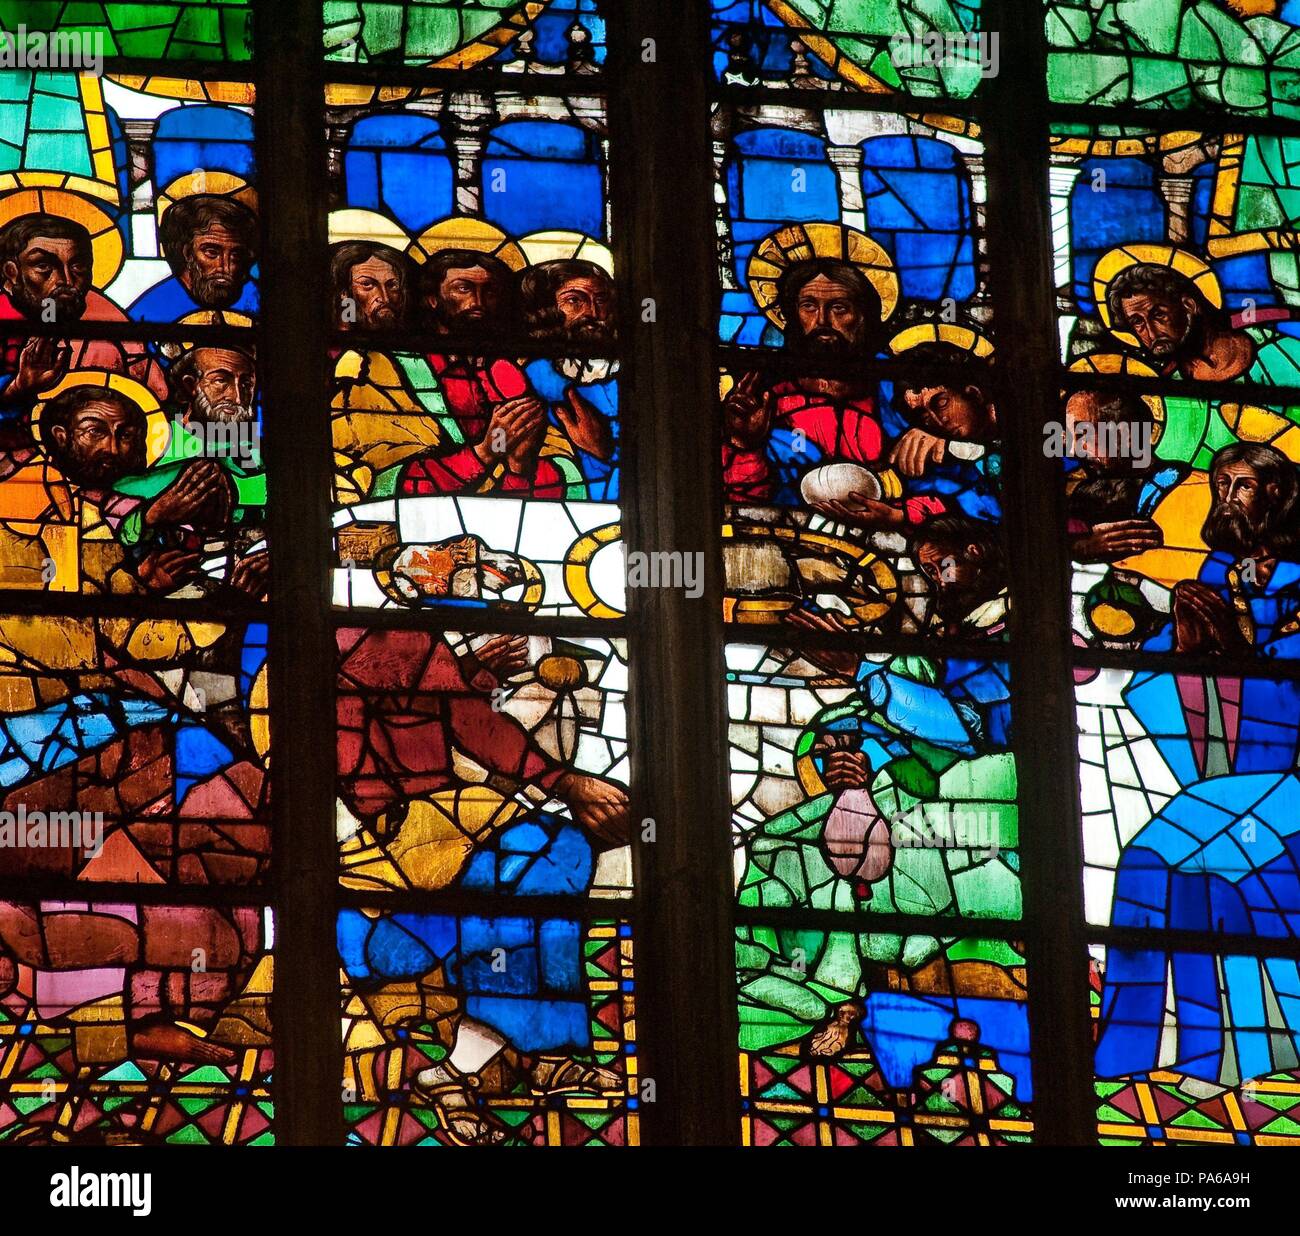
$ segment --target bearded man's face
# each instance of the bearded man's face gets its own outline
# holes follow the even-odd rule
[[[563,329],[566,341],[592,348],[615,342],[613,318],[614,307],[613,288],[607,280],[583,276],[569,280],[556,291],[554,306],[563,319]]]
[[[429,304],[439,328],[448,334],[472,338],[488,336],[499,327],[506,300],[506,290],[494,273],[481,267],[449,269],[434,296],[430,297]]]
[[[1215,500],[1202,531],[1202,537],[1211,548],[1240,557],[1254,552],[1266,538],[1270,512],[1278,497],[1277,485],[1263,483],[1254,468],[1245,463],[1224,464],[1214,470],[1211,480]]]
[[[798,319],[798,326],[795,336],[799,350],[826,355],[852,355],[862,353],[867,343],[868,324],[865,309],[860,299],[848,288],[825,275],[818,275],[799,291],[795,306]]]
[[[200,423],[244,423],[254,420],[256,377],[252,361],[242,353],[224,349],[207,348],[196,351],[196,373],[187,385],[190,395],[190,419]]]
[[[980,603],[988,598],[991,581],[984,563],[975,546],[957,547],[935,542],[922,542],[917,546],[916,555],[917,565],[930,583],[933,592],[935,612],[946,621],[958,622],[967,617]]]
[[[245,244],[231,231],[215,223],[193,237],[185,250],[186,262],[183,280],[194,300],[206,308],[225,309],[234,304],[242,292],[251,272],[254,256]]]
[[[92,402],[78,410],[67,427],[55,426],[52,431],[57,464],[70,482],[89,489],[108,489],[124,476],[144,471],[147,465],[144,415],[138,409],[132,415],[110,402]]]
[[[1120,306],[1125,325],[1138,339],[1145,351],[1158,360],[1170,360],[1182,354],[1199,322],[1199,309],[1192,299],[1150,295],[1146,293],[1123,298]]]
[[[49,321],[48,309],[53,308],[53,320],[58,323],[78,321],[84,315],[92,274],[92,255],[74,240],[37,236],[30,241],[16,261],[6,262],[4,272],[5,282],[15,306],[31,321]]]

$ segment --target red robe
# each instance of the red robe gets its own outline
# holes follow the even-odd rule
[[[495,360],[482,365],[459,358],[434,353],[426,358],[440,381],[449,410],[463,433],[467,444],[437,457],[422,457],[409,462],[400,475],[400,492],[411,497],[477,491],[490,474],[472,446],[483,439],[495,405],[530,394],[527,378],[517,364],[507,360]],[[532,479],[506,471],[497,485],[501,492],[548,498],[564,498],[566,490],[564,478],[550,459],[538,458]]]
[[[549,790],[565,771],[535,745],[526,730],[510,716],[494,709],[492,694],[498,680],[485,670],[468,680],[456,655],[445,641],[429,631],[340,631],[341,659],[338,696],[340,793],[358,817],[373,819],[396,804],[465,784],[452,770],[453,746],[485,768],[515,783],[527,783]]]
[[[798,505],[798,481],[812,459],[849,462],[870,466],[882,463],[886,441],[870,394],[842,400],[826,394],[807,392],[794,382],[784,380],[770,388],[775,404],[772,429],[803,434],[808,444],[808,458],[790,454],[776,443],[768,442],[757,448],[739,448],[727,441],[723,448],[723,472],[726,500],[735,503],[771,503],[781,505]],[[906,499],[903,504],[908,524],[915,524],[946,509],[940,498],[924,495]]]
[[[162,368],[149,356],[144,342],[126,341],[87,340],[71,338],[70,371],[95,370],[124,374],[146,385],[162,401],[169,395]],[[87,295],[85,312],[80,320],[90,322],[128,322],[128,318],[117,306],[97,290],[91,289]],[[20,354],[27,341],[26,333],[6,333],[2,373],[9,377],[17,372]],[[8,293],[0,292],[0,322],[19,322],[25,325],[28,320],[14,304]]]

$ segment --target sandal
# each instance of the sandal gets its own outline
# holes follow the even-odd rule
[[[478,1108],[470,1092],[470,1081],[466,1078],[458,1075],[432,1084],[422,1084],[417,1080],[414,1085],[418,1093],[427,1100],[438,1119],[441,1132],[451,1145],[464,1147],[498,1145],[504,1143],[510,1134],[508,1128],[491,1113]]]
[[[625,1087],[624,1077],[613,1070],[596,1065],[586,1065],[569,1058],[541,1058],[531,1070],[531,1084],[534,1095],[551,1095],[584,1092],[603,1094],[623,1091]]]
[[[820,1059],[828,1059],[840,1056],[851,1043],[856,1025],[861,1020],[862,1012],[856,1003],[848,1002],[836,1008],[831,1018],[809,1036],[807,1049],[810,1056]]]

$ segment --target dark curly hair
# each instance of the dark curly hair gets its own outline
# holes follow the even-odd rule
[[[64,217],[40,213],[20,216],[0,230],[0,262],[16,262],[33,239],[39,236],[72,241],[77,247],[78,255],[87,262],[93,261],[93,247],[91,235],[87,228],[75,221]]]
[[[953,389],[975,386],[987,403],[992,398],[986,387],[987,360],[946,341],[937,340],[908,349],[900,358],[911,364],[936,366],[937,370],[932,376],[901,378],[898,383],[898,395],[916,394],[929,387],[943,386]]]
[[[503,319],[511,324],[517,320],[517,297],[514,273],[502,260],[493,255],[475,250],[453,248],[441,250],[430,257],[420,269],[419,288],[426,305],[437,297],[448,272],[454,269],[483,269],[491,275],[501,288]],[[428,312],[436,319],[438,312],[429,306]]]
[[[1107,305],[1113,323],[1123,326],[1128,322],[1122,310],[1122,302],[1133,297],[1143,295],[1174,303],[1185,297],[1194,301],[1205,320],[1217,324],[1222,323],[1222,314],[1213,307],[1189,277],[1167,266],[1151,264],[1135,264],[1123,270],[1113,279],[1107,292]]]
[[[1244,464],[1253,470],[1262,486],[1277,486],[1278,498],[1266,511],[1261,537],[1272,553],[1280,557],[1290,557],[1300,545],[1300,476],[1294,463],[1274,447],[1263,443],[1235,442],[1219,450],[1212,459],[1209,471],[1211,482],[1219,470],[1226,466]],[[1205,540],[1213,548],[1221,548],[1213,543],[1208,535]],[[1207,529],[1214,518],[1213,510],[1207,524]]]
[[[519,283],[519,294],[525,327],[531,339],[545,341],[563,341],[566,335],[564,317],[556,307],[556,295],[565,284],[577,279],[589,279],[605,284],[612,295],[614,290],[613,280],[605,270],[593,262],[581,259],[562,259],[542,263],[528,268],[522,273]]]
[[[222,196],[199,194],[180,199],[166,211],[159,226],[159,241],[163,254],[174,274],[179,276],[186,268],[185,250],[197,235],[217,224],[230,231],[254,257],[258,249],[258,222],[256,214],[241,202]]]

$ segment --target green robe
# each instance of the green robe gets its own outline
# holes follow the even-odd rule
[[[145,538],[143,519],[145,507],[174,483],[187,466],[201,458],[213,458],[230,474],[237,492],[231,523],[236,527],[246,523],[256,523],[264,518],[267,499],[266,478],[259,452],[252,451],[252,466],[247,468],[231,457],[205,455],[198,449],[201,445],[200,437],[187,428],[182,427],[171,435],[166,451],[146,472],[124,478],[115,485],[115,492],[142,499],[140,507],[123,520],[118,529],[118,538],[129,547],[139,545]]]

